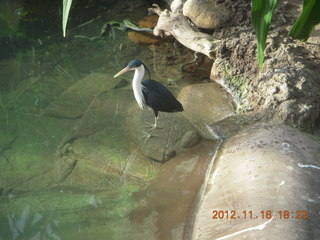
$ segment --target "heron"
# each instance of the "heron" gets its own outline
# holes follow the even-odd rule
[[[146,133],[146,141],[153,136],[153,131],[157,128],[158,116],[158,112],[179,112],[183,111],[183,106],[167,88],[161,83],[151,79],[146,80],[142,81],[146,69],[148,73],[150,78],[150,71],[142,61],[136,59],[130,61],[126,67],[113,76],[115,78],[124,73],[131,71],[135,71],[134,76],[132,81],[132,85],[134,96],[138,105],[140,109],[145,109],[147,105],[153,110],[154,114],[154,124],[150,126],[150,134]]]

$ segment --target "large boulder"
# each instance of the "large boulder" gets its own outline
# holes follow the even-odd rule
[[[320,239],[320,231],[318,227],[320,223],[319,214],[320,179],[319,175],[320,165],[320,139],[302,132],[290,127],[281,125],[257,124],[241,131],[236,135],[225,142],[216,160],[200,202],[196,209],[193,231],[193,239],[306,239]]]
[[[189,18],[197,27],[205,29],[215,29],[223,27],[229,19],[231,14],[222,4],[218,4],[216,0],[188,0],[183,7],[183,14]]]

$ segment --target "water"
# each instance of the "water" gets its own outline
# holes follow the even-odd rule
[[[78,3],[71,13],[69,38],[62,39],[60,29],[60,22],[37,14],[32,11],[33,21],[19,20],[12,35],[1,39],[2,43],[12,46],[10,50],[2,53],[0,65],[1,86],[0,109],[0,239],[148,239],[165,239],[169,236],[181,238],[208,163],[212,157],[215,144],[211,142],[200,143],[198,147],[177,157],[175,161],[164,164],[150,160],[139,152],[139,142],[135,141],[128,130],[132,118],[128,115],[132,106],[136,107],[130,85],[130,74],[116,80],[112,77],[131,59],[138,58],[146,62],[155,78],[170,81],[183,78],[180,68],[181,63],[192,60],[192,53],[181,47],[174,50],[170,60],[167,55],[173,48],[173,44],[154,46],[143,46],[132,43],[125,32],[114,30],[111,40],[89,39],[100,34],[101,27],[106,20],[130,18],[135,22],[147,14],[146,10],[149,5],[139,0],[120,3],[116,1],[99,2]],[[193,80],[189,78],[185,81],[174,81],[172,90],[177,92],[179,88]],[[61,12],[50,9],[49,16],[59,16]],[[21,6],[13,1],[9,7],[21,10]],[[167,62],[166,68],[160,68],[156,62]],[[81,28],[77,25],[95,19]],[[192,164],[186,165],[185,159],[191,159]],[[24,8],[35,9],[31,3]],[[20,31],[24,33],[22,37],[15,35]],[[180,207],[177,213],[177,202]],[[73,37],[77,35],[88,37]]]

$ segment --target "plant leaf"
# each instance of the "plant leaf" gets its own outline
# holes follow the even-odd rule
[[[304,0],[303,3],[303,7],[302,11],[300,15],[292,27],[288,35],[292,37],[292,38],[297,39],[302,41],[306,41],[309,37],[315,26],[320,23],[320,0]]]
[[[66,35],[66,29],[69,13],[71,7],[72,1],[73,0],[63,0],[63,6],[62,21],[63,37],[67,36]]]
[[[257,47],[258,59],[260,71],[262,68],[262,66],[264,58],[264,54],[265,44],[269,27],[275,7],[277,3],[277,0],[252,0],[252,5],[251,12],[252,22],[254,29],[256,33]]]

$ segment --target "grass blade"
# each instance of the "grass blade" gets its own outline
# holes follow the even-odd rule
[[[315,26],[320,23],[320,0],[304,0],[303,3],[303,7],[302,11],[300,15],[292,27],[289,34],[292,38],[297,39],[302,41],[306,41],[309,37]]]
[[[251,12],[252,22],[254,29],[256,33],[257,47],[258,59],[260,71],[262,68],[262,66],[264,58],[264,54],[265,44],[269,27],[275,7],[277,3],[277,0],[252,0],[252,5]]]
[[[67,36],[66,35],[66,28],[69,14],[72,2],[72,0],[63,0],[63,6],[62,21],[63,37]]]

